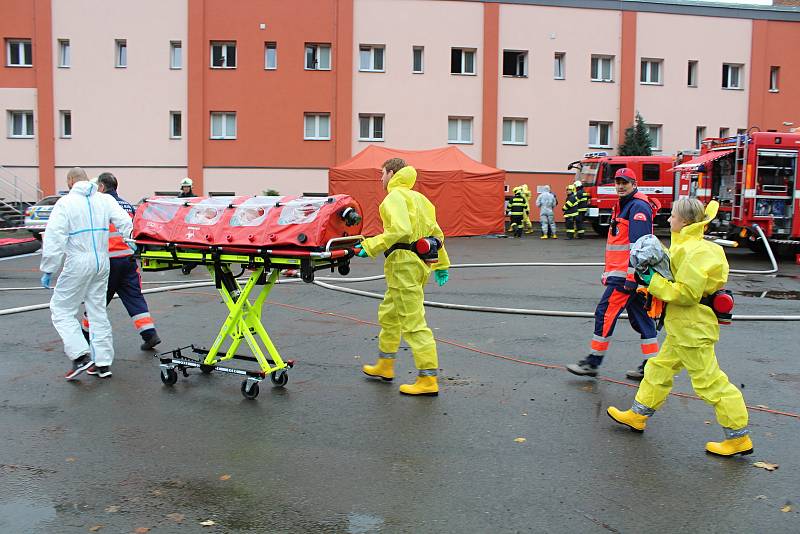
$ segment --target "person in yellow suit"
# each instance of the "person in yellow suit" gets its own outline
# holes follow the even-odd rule
[[[518,190],[526,202],[527,208],[523,214],[523,229],[526,234],[533,234],[533,228],[532,223],[530,219],[530,205],[532,194],[527,184],[523,184],[518,186],[513,189],[513,193],[517,193]]]
[[[436,344],[432,333],[426,324],[423,304],[424,296],[423,288],[432,269],[438,286],[443,286],[448,280],[450,262],[444,246],[444,235],[436,221],[434,206],[423,194],[412,190],[417,176],[416,170],[399,158],[391,158],[382,165],[382,185],[388,193],[379,208],[384,230],[381,234],[364,240],[354,249],[360,257],[373,257],[383,252],[385,256],[384,271],[387,284],[385,296],[378,309],[378,317],[381,328],[378,341],[379,357],[375,365],[364,365],[361,370],[369,376],[391,381],[394,377],[394,363],[402,336],[411,348],[418,374],[415,384],[400,385],[400,394],[436,396],[439,390],[437,379],[438,361]],[[410,249],[412,244],[425,237],[435,237],[441,244],[435,262],[430,266],[415,252]]]
[[[667,336],[658,354],[648,360],[644,368],[644,376],[631,409],[622,411],[612,406],[607,409],[608,415],[618,422],[640,432],[644,431],[648,417],[652,416],[665,402],[673,384],[673,378],[682,368],[686,368],[695,391],[701,398],[714,407],[717,420],[724,430],[725,441],[706,443],[706,452],[721,456],[747,455],[753,452],[753,445],[747,428],[748,414],[742,394],[729,380],[726,374],[719,368],[714,349],[719,337],[718,319],[710,307],[701,303],[701,299],[721,289],[727,280],[729,268],[724,252],[719,245],[703,240],[704,227],[717,215],[718,203],[712,200],[704,213],[702,202],[693,198],[681,198],[674,203],[670,219],[671,235],[670,260],[674,283],[651,270],[639,277],[652,295],[667,304],[665,323]]]

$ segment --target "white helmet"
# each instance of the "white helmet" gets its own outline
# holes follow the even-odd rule
[[[583,185],[582,181],[578,180],[576,180],[573,185],[576,187],[574,188],[579,188],[583,187]]]
[[[189,178],[187,177],[183,179],[180,184],[180,187],[184,187],[187,186],[192,187],[193,185],[193,181]]]

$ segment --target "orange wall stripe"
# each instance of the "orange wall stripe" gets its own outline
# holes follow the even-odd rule
[[[334,104],[335,112],[332,119],[335,125],[335,159],[337,164],[351,158],[352,144],[353,75],[353,50],[354,28],[354,11],[353,0],[338,0],[336,6],[336,20],[336,41],[334,45],[336,52],[336,82],[334,96]]]
[[[205,125],[207,121],[204,112],[204,67],[205,35],[205,0],[189,0],[187,3],[188,9],[187,80],[187,166],[188,175],[194,182],[193,190],[198,194],[203,194],[204,188],[203,172],[204,164]]]
[[[483,69],[482,142],[482,163],[492,166],[496,166],[497,160],[497,128],[499,69],[499,5],[495,3],[485,3],[483,21],[483,44],[484,48]]]
[[[54,95],[52,48],[52,15],[51,0],[35,0],[35,37],[33,43],[34,67],[36,75],[38,127],[37,137],[38,141],[39,186],[42,190],[44,195],[51,195],[55,193],[55,187],[54,110]]]
[[[633,123],[635,112],[636,66],[637,13],[633,11],[623,11],[621,14],[622,18],[620,72],[619,80],[620,88],[620,100],[619,104],[620,112],[618,134],[618,140],[621,145],[624,141],[625,129]]]

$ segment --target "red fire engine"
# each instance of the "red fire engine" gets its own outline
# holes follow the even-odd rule
[[[703,140],[700,155],[673,168],[679,179],[678,196],[695,196],[704,202],[715,199],[720,202],[719,216],[711,229],[729,239],[736,239],[756,251],[763,247],[752,225],[759,224],[774,250],[780,253],[800,252],[800,186],[797,175],[798,153],[800,149],[800,133],[757,132],[727,138],[711,138]]]

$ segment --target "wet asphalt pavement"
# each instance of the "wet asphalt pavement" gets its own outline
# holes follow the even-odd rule
[[[376,300],[335,292],[301,282],[277,286],[270,296],[264,322],[283,358],[297,360],[285,389],[264,384],[256,401],[243,399],[236,377],[195,372],[169,388],[160,383],[157,359],[138,350],[139,340],[119,300],[110,305],[116,351],[113,378],[104,381],[84,375],[74,384],[62,380],[68,363],[46,310],[0,317],[0,533],[266,532],[800,532],[800,419],[763,410],[800,414],[800,325],[796,322],[741,322],[724,328],[717,352],[721,367],[742,390],[750,407],[754,455],[725,460],[703,454],[704,441],[722,439],[712,408],[697,399],[672,397],[640,436],[616,424],[605,415],[606,406],[629,407],[636,389],[622,384],[575,377],[561,369],[540,367],[529,363],[563,366],[586,355],[593,320],[480,313],[428,308],[426,317],[439,340],[441,395],[437,398],[400,397],[396,387],[415,376],[410,351],[402,349],[394,384],[366,379],[359,368],[376,354]],[[599,267],[561,268],[453,269],[446,287],[427,286],[428,300],[489,306],[592,311],[602,292]],[[210,345],[227,311],[214,287],[148,295],[164,350],[189,344]],[[545,241],[528,237],[520,240],[483,238],[449,239],[448,248],[454,263],[530,261],[602,261],[603,240]],[[728,287],[738,293],[737,314],[800,315],[800,266],[783,259],[779,276],[732,276]],[[602,374],[625,383],[624,371],[639,363],[637,337],[625,321],[619,323]],[[0,263],[0,287],[38,286],[38,256]],[[0,292],[0,309],[48,301],[46,291]],[[732,268],[767,268],[767,262],[742,250],[728,251]],[[198,268],[187,278],[174,271],[144,274],[144,281],[205,280],[209,274]],[[380,273],[381,261],[355,259],[350,278]],[[383,280],[348,285],[382,293]],[[692,393],[685,372],[676,381],[675,392]],[[752,466],[758,460],[781,466],[772,472]],[[769,290],[786,298],[757,298]]]

